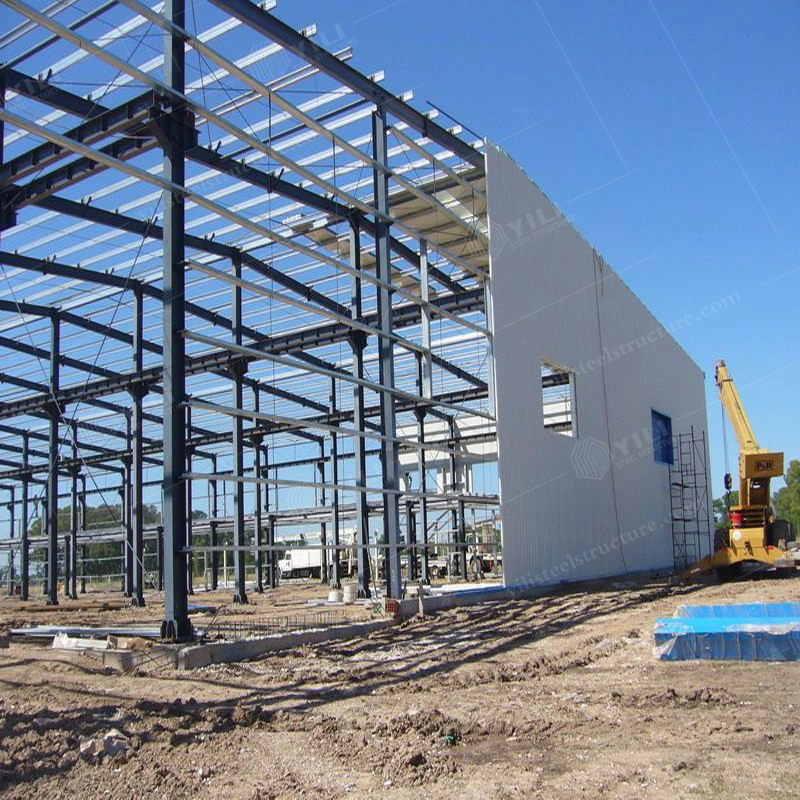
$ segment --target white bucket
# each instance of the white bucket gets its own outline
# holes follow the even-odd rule
[[[337,603],[342,601],[342,591],[338,589],[330,589],[328,597],[328,602]]]
[[[357,584],[345,584],[343,588],[343,602],[346,604],[352,604],[356,602],[357,598]]]

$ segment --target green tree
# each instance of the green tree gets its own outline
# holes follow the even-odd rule
[[[773,504],[778,518],[788,520],[793,526],[796,536],[800,531],[800,460],[790,460],[784,479],[786,485],[777,491],[773,496]]]

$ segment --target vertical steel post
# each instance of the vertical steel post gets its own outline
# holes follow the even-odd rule
[[[462,579],[467,580],[467,567],[463,501],[459,500],[457,508],[453,508],[451,514],[453,530],[455,535],[457,562]],[[456,442],[456,430],[455,419],[451,416],[448,420],[450,439],[449,444],[450,454],[451,490],[454,495],[459,489],[457,474],[457,463],[455,454]]]
[[[233,599],[235,603],[244,604],[248,602],[245,583],[245,559],[244,484],[242,480],[244,472],[243,418],[237,415],[233,417],[233,435],[232,439],[233,453],[234,495],[234,552],[235,592]],[[233,283],[232,312],[234,342],[238,345],[242,345],[242,289],[238,282],[241,278],[241,260],[236,256],[233,260],[233,272],[237,282]],[[247,364],[239,358],[231,367],[234,378],[234,409],[243,409],[243,380]]]
[[[21,511],[20,509],[21,523],[20,566],[20,596],[21,600],[29,600],[30,578],[30,553],[28,533],[29,495],[29,485],[30,475],[28,471],[29,465],[29,433],[25,430],[22,434],[22,462],[24,473],[22,481]]]
[[[131,413],[130,409],[126,409],[126,447],[125,454],[122,460],[123,464],[123,485],[122,489],[123,509],[124,543],[124,552],[123,567],[124,577],[123,581],[124,589],[124,596],[131,598],[133,594],[133,534],[132,499],[132,455],[133,439]]]
[[[264,489],[264,511],[268,516],[267,544],[269,548],[267,557],[268,571],[268,580],[270,588],[276,588],[277,584],[277,554],[275,550],[275,534],[274,515],[270,515],[270,488],[269,484],[265,484]],[[263,445],[263,462],[262,473],[264,477],[269,478],[269,449],[268,445]]]
[[[277,554],[275,550],[276,528],[276,515],[270,513],[269,517],[268,540],[270,547],[270,553],[271,561],[269,567],[269,579],[270,587],[274,589],[277,585]]]
[[[191,549],[193,545],[193,482],[191,478],[186,478],[186,554],[186,571],[187,592],[190,596],[194,594],[193,583],[194,555]],[[186,444],[185,448],[186,462],[186,472],[191,474],[193,467],[192,422],[192,407],[186,407]]]
[[[165,541],[164,526],[160,524],[157,528],[157,550],[158,572],[158,592],[164,591],[165,579],[165,570],[164,566],[165,558]]]
[[[341,585],[340,564],[340,524],[339,491],[335,488],[339,481],[338,462],[338,436],[334,431],[330,438],[331,481],[334,486],[332,493],[332,528],[333,540],[331,586],[338,589]],[[331,381],[330,406],[330,413],[335,416],[337,409],[336,386],[336,379],[332,376]]]
[[[78,481],[80,472],[77,464],[78,460],[78,432],[77,423],[73,420],[71,427],[72,451],[71,485],[70,490],[70,536],[71,540],[70,555],[70,574],[71,580],[67,581],[69,587],[66,593],[73,600],[77,600],[77,565],[79,512]]]
[[[219,581],[219,552],[217,551],[218,543],[218,483],[216,479],[210,480],[211,496],[211,502],[209,530],[211,553],[211,586],[212,590],[217,590]],[[216,455],[212,455],[211,459],[212,463],[212,473],[217,474],[217,459]]]
[[[426,450],[422,446],[418,450],[418,465],[420,500],[420,522],[422,545],[421,568],[423,578],[427,584],[430,579],[429,564],[428,529],[427,471],[426,456]],[[418,440],[420,445],[425,445],[425,419],[426,413],[424,409],[417,409],[415,413],[417,418],[418,426]]]
[[[16,503],[15,496],[15,489],[12,485],[9,490],[10,494],[10,501],[8,505],[9,515],[9,546],[8,579],[8,595],[13,597],[14,589],[14,564],[15,554],[11,542],[15,537],[15,507]]]
[[[144,592],[144,548],[143,529],[144,525],[143,488],[143,399],[147,392],[147,385],[137,381],[130,390],[132,401],[132,426],[133,430],[132,475],[133,546],[132,550],[133,574],[131,604],[140,608],[145,605]],[[143,367],[143,299],[141,287],[137,284],[134,296],[135,300],[133,334],[133,367],[137,375],[141,375]]]
[[[48,580],[49,562],[49,549],[47,544],[45,544],[43,558],[43,569],[42,592],[43,596],[47,597],[49,584]],[[45,486],[45,496],[40,498],[40,530],[44,531],[46,536],[47,528],[47,500],[46,496],[47,486]]]
[[[466,526],[466,521],[465,504],[463,500],[458,500],[458,536],[460,544],[459,554],[459,558],[461,578],[464,580],[468,580],[467,561]]]
[[[47,412],[49,419],[49,459],[46,491],[47,499],[47,514],[46,521],[48,546],[47,555],[47,605],[58,605],[58,471],[59,425],[60,410],[57,400],[59,387],[60,347],[60,318],[54,313],[51,318],[50,378],[49,385],[51,397]]]
[[[255,591],[262,594],[264,590],[263,579],[263,566],[264,560],[262,528],[262,487],[259,482],[262,477],[261,462],[261,450],[262,432],[258,430],[259,424],[257,420],[253,422],[253,429],[251,440],[253,446],[254,474],[256,481],[254,485],[254,532],[256,580]],[[254,385],[253,389],[254,401],[254,408],[255,412],[260,412],[260,402],[258,386]]]
[[[324,516],[320,525],[321,561],[320,578],[322,584],[327,584],[329,580],[327,538],[327,523]],[[326,479],[325,468],[325,453],[324,442],[320,442],[320,457],[317,463],[317,468],[319,475],[319,480],[322,485],[320,488],[320,505],[324,508],[327,504],[327,500],[326,489],[324,485]]]
[[[414,500],[408,499],[406,503],[407,538],[408,548],[408,566],[407,571],[409,582],[416,582],[418,577],[417,572],[417,559],[418,553],[417,548],[416,519],[414,504]]]
[[[164,442],[163,506],[164,546],[168,556],[162,561],[165,587],[165,612],[161,632],[162,637],[173,640],[186,640],[192,636],[192,628],[188,613],[185,542],[186,496],[183,474],[185,467],[185,412],[186,390],[184,329],[185,325],[184,203],[182,193],[164,190],[163,256],[164,328],[163,434]],[[174,103],[166,115],[166,125],[172,134],[163,144],[163,177],[174,185],[183,186],[185,177],[184,151],[181,118],[185,109]],[[164,37],[164,57],[163,80],[171,88],[182,94],[185,89],[185,46],[183,38],[169,31]],[[185,0],[165,0],[163,13],[166,18],[178,26],[185,28]]]
[[[430,299],[428,253],[426,240],[421,239],[419,243],[420,247],[419,274],[421,299],[423,303],[421,310],[421,338],[424,351],[421,355],[421,373],[419,383],[420,395],[427,399],[431,399],[433,394],[432,381],[431,325],[431,313],[429,305]]]
[[[431,324],[429,274],[427,241],[420,238],[419,245],[420,252],[419,267],[420,293],[423,304],[421,308],[421,338],[424,351],[420,356],[418,366],[418,390],[421,397],[431,399],[433,394],[432,375]],[[420,502],[420,524],[422,536],[422,575],[425,582],[430,582],[428,538],[428,516],[427,481],[426,451],[421,445],[418,452],[418,468],[421,497]],[[425,424],[426,410],[424,406],[417,408],[415,413],[418,424],[418,442],[423,446],[425,442]]]
[[[399,460],[396,436],[396,417],[394,396],[390,390],[395,387],[392,333],[392,291],[384,285],[377,288],[379,329],[378,344],[379,370],[379,382],[385,388],[380,391],[380,427],[384,438],[381,442],[384,535],[386,544],[386,592],[389,597],[400,598],[402,591],[402,580],[400,564],[399,478]],[[375,229],[376,276],[385,284],[392,283],[389,223],[382,216],[375,216]],[[372,115],[373,159],[388,170],[387,122],[385,109],[379,105]],[[388,173],[382,169],[374,169],[373,174],[374,195],[373,206],[383,215],[389,215],[389,196]]]
[[[358,587],[358,596],[364,598],[370,598],[369,526],[367,496],[365,489],[367,484],[365,445],[364,437],[356,434],[353,438],[353,447],[355,467],[355,499]],[[355,272],[352,278],[351,289],[351,316],[353,320],[362,321],[362,283],[359,274],[361,267],[361,250],[359,216],[353,215],[350,220],[349,239],[350,260]],[[364,380],[364,350],[368,339],[363,331],[350,330],[350,339],[352,353],[352,375],[359,380]],[[353,386],[353,423],[355,431],[364,432],[366,425],[363,386],[355,382]]]
[[[86,530],[87,514],[86,481],[86,476],[81,474],[80,519],[80,529],[84,534]],[[82,545],[81,550],[81,594],[86,594],[86,565],[88,561],[88,549],[86,545]]]
[[[71,539],[69,535],[64,535],[64,598],[69,599],[70,586],[71,582]]]

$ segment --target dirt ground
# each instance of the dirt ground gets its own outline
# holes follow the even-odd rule
[[[78,665],[49,649],[15,642],[0,652],[0,793],[9,797],[210,797],[245,798],[378,796],[393,797],[797,797],[799,784],[800,694],[797,663],[661,662],[654,658],[652,633],[655,617],[672,615],[679,603],[800,599],[800,578],[687,588],[671,587],[664,582],[612,583],[599,589],[567,591],[541,600],[497,602],[439,613],[363,639],[288,652],[248,663],[212,666],[193,673],[106,674],[89,660]],[[117,755],[103,755],[103,736],[114,728],[123,744]],[[130,610],[108,610],[97,615],[105,624]],[[0,614],[18,619],[20,613],[0,605]],[[92,738],[100,754],[90,755]]]

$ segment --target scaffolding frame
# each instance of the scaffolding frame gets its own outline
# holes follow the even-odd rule
[[[670,501],[674,567],[676,572],[684,571],[712,551],[708,502],[707,444],[705,430],[698,438],[692,425],[690,430],[673,436],[673,461],[669,470]]]

